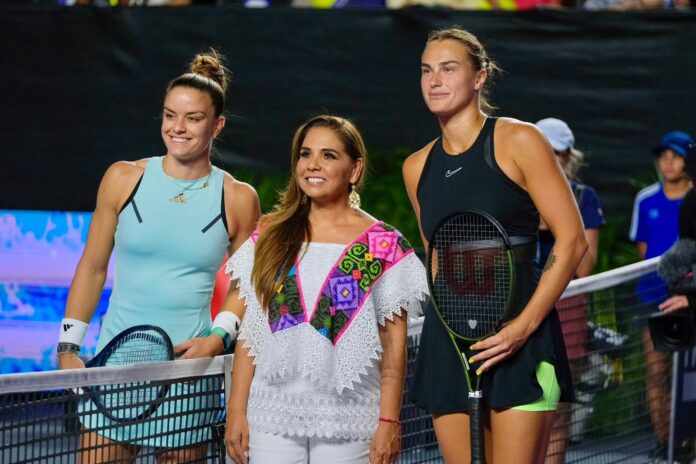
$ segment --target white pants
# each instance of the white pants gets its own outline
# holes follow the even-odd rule
[[[370,440],[345,440],[320,438],[294,437],[258,432],[250,429],[249,444],[249,464],[364,464],[369,461]]]

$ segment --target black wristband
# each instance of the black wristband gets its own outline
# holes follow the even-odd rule
[[[79,345],[72,343],[64,342],[60,342],[57,346],[57,352],[60,353],[68,352],[71,353],[78,353],[81,349],[80,345]]]

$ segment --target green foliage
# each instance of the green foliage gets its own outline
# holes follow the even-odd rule
[[[407,195],[403,180],[401,167],[403,162],[409,155],[411,151],[405,148],[399,148],[388,151],[370,151],[370,167],[361,196],[363,209],[377,218],[395,227],[408,239],[412,246],[420,249],[422,245],[416,217]]]
[[[597,262],[595,266],[594,273],[599,273],[630,264],[638,261],[637,249],[634,243],[630,242],[628,238],[629,223],[626,217],[606,217],[606,224],[601,228],[597,256]]]
[[[605,226],[601,229],[598,249],[597,262],[593,273],[599,273],[637,262],[639,259],[635,244],[629,241],[628,234],[630,226],[630,215],[620,215],[607,216]],[[642,189],[658,181],[658,178],[655,170],[651,170],[645,172],[638,177],[628,179],[628,183],[636,189],[636,193]]]
[[[233,174],[238,180],[246,182],[253,186],[256,190],[260,200],[262,213],[270,212],[273,207],[278,200],[279,193],[285,188],[288,179],[286,175],[282,174],[276,174],[264,175],[242,170],[235,170]]]
[[[595,322],[629,336],[619,356],[612,357],[604,355],[605,361],[611,363],[614,371],[608,388],[601,389],[593,401],[594,411],[588,433],[595,438],[620,435],[628,432],[626,427],[629,423],[632,430],[638,429],[640,425],[649,422],[645,397],[645,365],[641,329],[635,324],[633,311],[625,305],[630,305],[632,300],[626,296],[626,292],[633,292],[633,287],[630,282],[625,285],[591,293],[592,308],[591,319]]]

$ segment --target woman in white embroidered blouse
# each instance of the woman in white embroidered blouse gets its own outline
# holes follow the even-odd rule
[[[292,176],[273,212],[262,218],[260,229],[230,259],[226,268],[239,283],[239,292],[247,306],[233,367],[232,394],[229,402],[226,438],[228,453],[236,463],[305,463],[309,462],[386,464],[396,461],[401,436],[399,420],[406,362],[407,312],[418,314],[420,301],[428,295],[424,268],[401,233],[361,210],[356,188],[361,185],[366,167],[366,151],[360,133],[349,120],[332,116],[318,116],[303,124],[295,134],[292,149]]]

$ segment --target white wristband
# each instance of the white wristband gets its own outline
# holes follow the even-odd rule
[[[228,335],[230,339],[230,342],[235,340],[237,336],[241,323],[241,319],[233,313],[229,311],[220,311],[213,322],[211,329],[220,328],[224,330]]]
[[[88,326],[85,322],[79,320],[68,318],[64,318],[61,322],[59,339],[59,343],[70,343],[81,346],[84,340]]]

